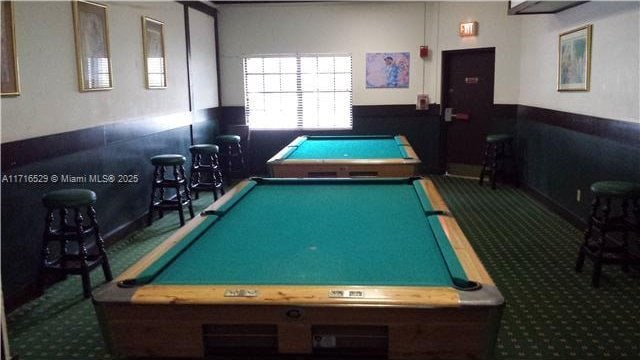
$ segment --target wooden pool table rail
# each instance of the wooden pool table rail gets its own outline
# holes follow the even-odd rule
[[[107,346],[115,354],[133,357],[203,357],[213,354],[229,354],[236,357],[248,347],[251,354],[275,351],[279,354],[310,354],[329,351],[335,358],[366,344],[365,351],[399,360],[444,359],[487,359],[495,343],[504,301],[453,217],[439,216],[440,222],[469,279],[481,282],[484,288],[474,291],[462,291],[446,287],[360,286],[285,286],[215,285],[195,286],[147,285],[129,288],[119,288],[116,282],[135,277],[205,220],[202,216],[190,221],[113,281],[94,291],[94,304]],[[422,180],[420,184],[436,210],[449,211],[431,181]],[[251,183],[244,180],[206,210],[214,211],[226,204]],[[257,290],[257,296],[224,296],[230,290]],[[317,337],[335,341],[335,347],[317,347]],[[361,296],[351,297],[332,296],[337,290],[347,294],[352,291]],[[269,347],[255,349],[265,344]]]
[[[316,286],[295,285],[289,286],[276,286],[241,284],[219,285],[151,285],[136,286],[131,294],[130,302],[144,304],[166,304],[171,303],[194,304],[250,303],[257,304],[289,304],[293,303],[313,305],[314,304],[332,305],[375,304],[381,306],[420,306],[424,307],[445,306],[457,307],[461,304],[460,295],[465,292],[446,287],[388,286],[350,286],[338,285]],[[469,280],[477,282],[486,287],[493,287],[493,282],[454,218],[450,216],[439,216],[440,223]],[[206,219],[202,216],[198,216],[179,229],[162,243],[117,277],[114,282],[135,278],[179,242]],[[421,179],[420,183],[432,204],[433,208],[449,214],[449,210],[431,180]],[[250,184],[248,179],[233,188],[204,211],[215,211],[236,196],[242,189]],[[229,289],[249,289],[258,291],[258,297],[227,297],[224,292]],[[335,289],[348,291],[358,290],[363,293],[363,297],[329,297],[330,292]],[[473,298],[481,297],[485,292],[482,288]],[[492,297],[494,293],[488,292],[488,296]]]
[[[439,220],[442,228],[447,236],[469,280],[478,282],[484,285],[493,285],[493,281],[481,262],[459,225],[453,216],[449,215],[448,216],[439,216]],[[434,209],[444,211],[448,214],[452,214],[431,180],[426,180],[421,182],[422,187],[430,200]]]
[[[417,175],[420,171],[421,161],[415,151],[411,146],[404,135],[395,136],[398,146],[401,146],[406,154],[405,158],[375,159],[287,159],[288,155],[303,142],[307,140],[308,136],[301,136],[296,138],[267,161],[267,166],[272,177],[294,178],[317,177],[339,177],[368,176],[391,177],[408,177]]]
[[[284,354],[309,354],[318,351],[337,351],[336,356],[365,340],[391,359],[405,360],[436,359],[487,359],[494,345],[504,301],[453,217],[439,215],[439,219],[468,278],[483,283],[482,290],[462,291],[446,287],[365,286],[280,286],[232,285],[147,285],[129,288],[118,288],[117,281],[135,277],[205,220],[202,216],[190,221],[113,281],[94,291],[94,305],[108,347],[112,353],[133,357],[201,357],[222,351],[215,346],[236,342],[242,343],[261,343],[270,338],[274,347],[269,350]],[[449,211],[432,182],[428,180],[420,181],[435,210]],[[313,339],[326,333],[347,348],[317,349]],[[251,183],[244,180],[206,210],[217,210]],[[230,290],[257,290],[257,296],[224,296]],[[329,296],[337,291],[353,291],[363,296],[350,297]]]
[[[141,272],[153,263],[171,248],[181,241],[186,235],[192,231],[206,219],[204,216],[196,216],[177,230],[168,238],[159,245],[114,279],[114,282],[117,282],[137,277]],[[249,185],[249,180],[244,180],[228,191],[224,195],[203,211],[214,211],[218,209],[239,193],[245,186]]]

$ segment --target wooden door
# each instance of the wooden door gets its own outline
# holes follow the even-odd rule
[[[486,137],[492,112],[494,92],[495,48],[474,49],[447,51],[443,51],[442,98],[443,114],[451,113],[453,117],[445,116],[446,142],[446,167],[448,172],[466,171],[471,173],[461,175],[469,175],[478,176],[483,157],[484,142]]]

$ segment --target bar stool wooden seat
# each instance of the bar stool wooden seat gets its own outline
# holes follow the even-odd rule
[[[592,210],[587,221],[588,225],[584,235],[584,241],[580,247],[575,270],[581,273],[585,258],[590,259],[593,263],[592,285],[598,288],[602,265],[613,264],[622,265],[623,271],[627,271],[631,264],[640,264],[640,257],[629,251],[629,233],[633,232],[640,233],[640,184],[626,181],[600,181],[592,184],[590,188],[595,197],[592,203]],[[631,214],[629,210],[630,205],[633,208]],[[612,210],[619,210],[618,214]],[[619,205],[618,209],[613,208]]]
[[[68,274],[81,275],[84,298],[91,297],[90,271],[101,265],[106,281],[112,281],[112,274],[108,259],[97,221],[94,205],[96,201],[96,195],[93,191],[85,189],[66,189],[46,193],[42,199],[43,203],[47,210],[41,255],[41,272],[39,280],[40,287],[43,288],[43,277],[45,272],[52,271],[60,273],[66,277]],[[51,249],[52,242],[57,244],[56,254],[52,256]],[[83,216],[83,211],[88,218],[88,223]],[[86,241],[93,237],[95,241]],[[56,211],[58,220],[56,226]]]
[[[164,211],[171,210],[178,210],[180,221],[182,227],[185,223],[183,211],[183,207],[187,206],[192,219],[194,216],[190,194],[185,175],[184,164],[186,160],[184,156],[177,154],[164,154],[151,157],[151,162],[154,167],[154,173],[152,183],[151,202],[150,200],[148,222],[151,226],[153,219],[153,213],[157,210],[161,219],[164,215]],[[171,189],[175,190],[175,199],[166,197],[165,189]],[[172,172],[173,178],[167,178],[165,167],[172,167]]]
[[[241,144],[241,137],[238,135],[232,135],[226,134],[217,136],[215,141],[220,147],[220,153],[226,166],[225,170],[226,170],[227,177],[231,177],[233,173],[241,175],[239,177],[245,177],[246,173],[245,162]]]
[[[190,147],[189,149],[192,155],[191,175],[189,188],[198,200],[200,191],[209,191],[213,192],[214,201],[218,199],[218,191],[220,195],[224,195],[223,178],[218,159],[219,146],[210,144],[198,144]]]
[[[517,185],[517,175],[515,158],[515,154],[513,148],[513,136],[509,134],[491,134],[486,136],[486,142],[484,158],[480,175],[479,184],[483,184],[485,175],[489,175],[492,190],[496,188],[496,177],[505,175],[505,160],[511,160],[513,164],[513,178],[515,184]]]

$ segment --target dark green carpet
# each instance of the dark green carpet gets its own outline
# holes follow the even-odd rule
[[[81,282],[79,276],[71,276],[66,280],[58,283],[46,290],[43,296],[19,308],[7,315],[8,332],[11,352],[18,355],[20,360],[63,360],[112,359],[116,358],[107,353],[91,301],[83,299]],[[107,249],[113,273],[115,277],[164,240],[179,228],[178,214],[170,211],[164,218],[155,220],[153,225],[122,240]],[[202,193],[199,200],[193,202],[196,215],[213,202],[213,195],[206,193]],[[105,282],[100,268],[92,271],[91,280],[94,288]],[[185,216],[189,219],[188,211]]]
[[[600,289],[590,287],[591,265],[588,261],[581,275],[573,270],[582,233],[520,190],[501,185],[495,192],[487,186],[479,187],[476,181],[444,177],[434,179],[448,205],[507,301],[494,354],[495,359],[640,359],[640,280],[637,274],[623,274],[619,267],[605,267]]]
[[[623,274],[618,267],[605,267],[601,289],[590,288],[591,266],[588,261],[583,274],[576,274],[572,268],[582,233],[518,189],[502,186],[494,191],[477,185],[476,181],[439,177],[435,181],[456,218],[505,297],[507,302],[495,351],[495,359],[640,359],[640,279],[636,273]],[[21,360],[114,359],[105,350],[91,302],[83,299],[79,277],[71,277],[47,290],[44,296],[25,305],[8,315],[9,334],[12,352],[19,354]],[[143,231],[135,234],[108,249],[114,273],[121,272],[178,228],[177,215],[169,215]],[[203,195],[195,207],[198,212],[212,201],[211,195]],[[97,269],[92,275],[93,284],[98,286],[104,279]]]

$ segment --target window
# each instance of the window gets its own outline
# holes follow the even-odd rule
[[[343,55],[299,55],[295,56],[262,56],[243,58],[245,86],[245,115],[247,122],[252,129],[309,129],[352,128],[352,90],[351,57]]]

